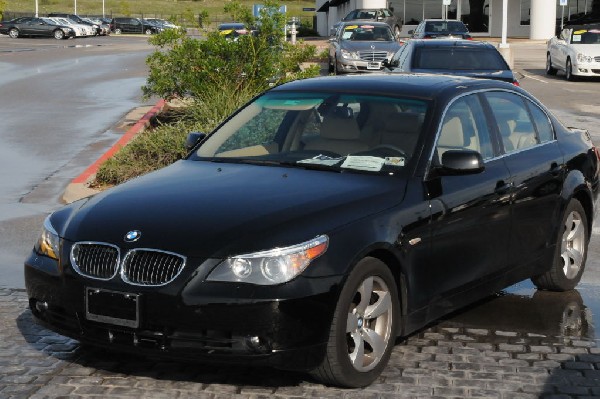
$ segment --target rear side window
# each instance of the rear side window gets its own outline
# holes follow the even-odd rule
[[[519,95],[507,92],[488,92],[484,94],[489,104],[497,124],[498,130],[501,136],[504,149],[506,153],[525,149],[539,144],[539,140],[537,136],[535,126],[531,118],[523,98]]]
[[[413,68],[422,69],[457,70],[506,70],[508,67],[498,52],[494,49],[459,48],[451,46],[439,47],[423,46],[415,48],[415,55],[413,58]]]
[[[548,142],[554,140],[554,134],[552,126],[546,113],[542,111],[539,107],[530,101],[526,101],[527,104],[533,118],[540,142],[543,143]]]

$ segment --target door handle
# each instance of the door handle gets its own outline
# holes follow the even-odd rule
[[[551,165],[550,170],[551,175],[555,177],[561,174],[563,169],[563,165],[562,164],[560,165],[555,162],[554,161]]]

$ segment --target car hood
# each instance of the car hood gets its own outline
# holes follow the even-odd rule
[[[395,41],[386,42],[364,41],[355,41],[345,40],[341,42],[340,47],[346,50],[351,51],[384,51],[393,52],[397,51],[400,47],[399,43]]]
[[[595,56],[600,56],[600,44],[571,44],[570,47],[571,47],[578,53],[584,54],[590,56],[597,57]]]
[[[402,178],[382,175],[343,173],[257,165],[214,163],[199,161],[180,161],[168,167],[133,180],[89,198],[72,204],[53,214],[50,221],[60,236],[70,241],[91,241],[112,243],[123,248],[138,247],[159,249],[178,253],[188,256],[221,258],[230,255],[250,252],[300,243],[321,234],[329,234],[339,227],[396,205],[402,200],[406,184]],[[124,242],[125,234],[134,230],[141,231],[141,238],[133,244]]]

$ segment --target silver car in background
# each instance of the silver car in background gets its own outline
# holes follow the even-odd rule
[[[329,49],[329,71],[335,74],[363,72],[378,72],[382,70],[384,60],[388,61],[401,47],[397,37],[386,23],[380,22],[353,22],[344,22],[337,31],[334,37],[330,38]]]

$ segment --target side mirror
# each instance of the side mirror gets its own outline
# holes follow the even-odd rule
[[[438,169],[438,173],[442,175],[464,175],[481,173],[484,169],[484,162],[481,154],[476,151],[465,149],[460,149],[458,150],[450,150],[446,151],[442,154],[441,165]]]
[[[206,134],[202,132],[190,132],[186,138],[185,147],[188,152],[192,150],[196,145],[206,137]]]

